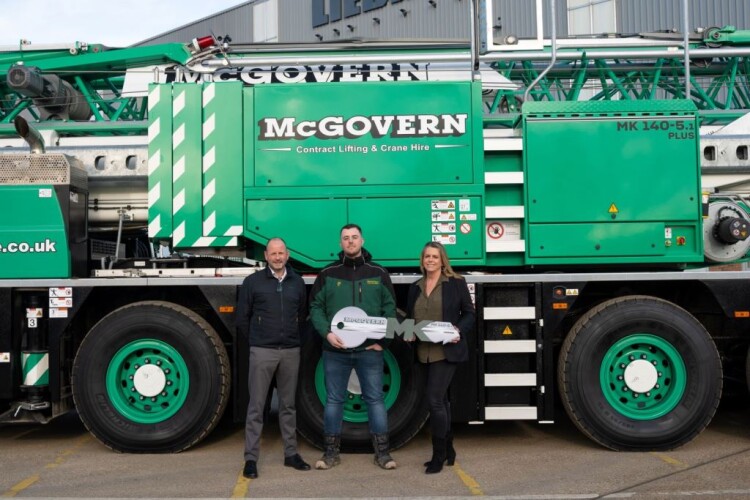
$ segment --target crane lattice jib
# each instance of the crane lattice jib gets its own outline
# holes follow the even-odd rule
[[[100,45],[84,45],[72,50],[0,50],[0,136],[13,134],[12,120],[25,111],[39,122],[39,128],[53,127],[62,135],[113,135],[145,133],[148,107],[146,97],[129,95],[125,88],[125,72],[141,69],[143,73],[151,73],[154,67],[177,68],[170,78],[192,81],[211,75],[239,79],[249,71],[270,71],[287,68],[299,71],[342,73],[342,67],[368,73],[376,66],[381,71],[393,71],[397,64],[425,68],[424,74],[461,70],[469,78],[470,49],[466,44],[444,42],[364,42],[359,41],[324,44],[293,44],[218,46],[199,51],[186,44],[168,44],[120,49],[109,49]],[[557,62],[530,94],[530,99],[555,101],[637,99],[683,99],[685,90],[682,44],[670,36],[654,34],[647,36],[558,40]],[[689,48],[691,63],[691,98],[700,110],[704,123],[727,123],[750,110],[750,33],[726,27],[712,31],[701,40],[693,40]],[[519,111],[524,91],[546,66],[551,54],[547,41],[538,51],[518,50],[512,46],[480,55],[481,77],[487,83],[487,71],[493,69],[508,85],[487,84],[485,91],[486,113],[500,122],[513,123],[508,117]],[[20,64],[29,78],[45,77],[47,82],[56,78],[69,84],[81,106],[77,114],[60,116],[45,109],[44,96],[26,95],[9,86],[8,73]]]
[[[57,80],[51,82],[44,77],[56,77],[70,84],[76,92],[70,100],[85,100],[84,107],[88,109],[95,122],[101,122],[99,127],[67,124],[63,128],[71,135],[95,133],[105,135],[140,132],[141,127],[133,127],[126,124],[120,126],[113,123],[140,121],[146,120],[146,104],[144,100],[123,94],[124,77],[127,70],[166,64],[185,64],[192,55],[187,45],[175,43],[124,49],[112,49],[97,44],[91,45],[78,43],[70,47],[33,50],[22,46],[17,50],[0,50],[0,123],[10,123],[17,116],[26,110],[36,121],[59,120],[59,116],[46,117],[40,110],[52,97],[45,95],[35,97],[26,95],[14,88],[8,80],[13,68],[25,68],[26,76],[36,80],[41,76],[40,87],[54,86]]]
[[[676,43],[659,46],[656,40],[649,44],[639,43],[628,46],[628,39],[621,39],[619,47],[616,41],[600,47],[593,44],[574,46],[566,41],[558,50],[556,63],[529,94],[534,101],[623,100],[685,99],[685,68],[682,48]],[[732,38],[723,45],[716,43],[694,43],[689,49],[691,63],[690,72],[690,97],[701,112],[703,123],[726,123],[746,113],[750,105],[750,32],[742,32],[741,36]],[[547,67],[549,48],[535,52],[493,52],[484,56],[499,73],[524,89]],[[522,92],[499,90],[489,107],[489,113],[513,111],[518,109]],[[650,42],[647,38],[639,37],[638,42]]]

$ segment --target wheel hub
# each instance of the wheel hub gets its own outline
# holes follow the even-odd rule
[[[600,382],[603,394],[612,407],[622,415],[635,420],[649,420],[661,417],[674,409],[684,394],[687,378],[687,373],[682,357],[675,347],[663,338],[652,334],[638,333],[622,338],[611,346],[604,355],[600,370]]]
[[[624,382],[631,391],[638,393],[645,393],[652,390],[656,386],[658,378],[658,372],[653,364],[643,359],[638,359],[628,364],[624,372]]]
[[[153,365],[146,365],[138,368],[134,374],[133,385],[138,393],[146,397],[152,397],[161,393],[166,386],[166,376],[163,370],[157,366]]]
[[[127,344],[117,351],[110,361],[106,376],[108,395],[115,409],[132,421],[143,424],[161,422],[173,416],[184,404],[189,388],[189,373],[184,359],[176,349],[164,341],[153,339],[141,339]]]

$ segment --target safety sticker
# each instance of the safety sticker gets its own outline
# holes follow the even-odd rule
[[[471,210],[471,200],[469,199],[460,199],[459,202],[459,211],[463,212],[467,212]]]
[[[504,226],[498,222],[494,222],[487,225],[487,233],[490,238],[495,239],[501,239],[505,231]]]
[[[59,287],[57,288],[49,288],[49,297],[72,297],[72,287]]]
[[[73,306],[73,298],[57,297],[50,297],[49,302],[49,307],[51,308],[56,307],[60,307],[69,308]]]
[[[431,206],[432,210],[455,210],[456,204],[455,200],[431,200]]]
[[[52,189],[48,188],[40,188],[38,192],[38,197],[41,198],[51,198],[52,196]]]
[[[51,307],[49,310],[49,317],[52,318],[67,318],[68,316],[68,308],[63,308]]]
[[[475,213],[470,213],[466,214],[460,214],[460,220],[465,221],[473,221],[477,220],[477,214]]]
[[[26,318],[42,318],[43,316],[43,309],[41,308],[26,308]]]
[[[27,324],[28,328],[37,328],[38,324],[38,319],[36,318],[28,318],[27,320]]]
[[[456,233],[456,223],[432,223],[432,233]]]
[[[471,231],[471,226],[469,223],[463,222],[465,223],[461,223],[460,228],[461,233],[464,234],[469,234]]]
[[[512,335],[512,331],[511,329],[507,324],[504,330],[503,329],[502,335]]]
[[[456,236],[451,234],[452,235],[442,234],[432,234],[432,241],[440,243],[444,245],[456,245]]]
[[[455,221],[455,212],[450,212],[441,211],[439,212],[432,212],[432,221],[435,222],[451,221]]]
[[[9,363],[10,361],[10,352],[0,352],[0,363]]]

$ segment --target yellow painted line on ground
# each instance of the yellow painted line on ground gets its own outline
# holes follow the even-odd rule
[[[665,454],[656,452],[651,452],[652,455],[671,465],[682,468],[690,467],[686,464]]]
[[[49,469],[57,467],[63,463],[65,459],[74,453],[86,442],[91,439],[91,435],[87,433],[74,441],[74,445],[60,452],[53,461],[43,467]],[[14,497],[19,493],[36,483],[40,478],[40,474],[37,473],[28,477],[17,483],[1,495],[3,497]]]
[[[484,493],[481,489],[480,485],[476,481],[476,480],[463,470],[457,462],[455,462],[453,468],[455,472],[466,486],[468,487],[472,495],[477,496],[484,496]]]
[[[245,498],[249,489],[249,485],[252,480],[244,477],[241,470],[232,492],[231,498]]]
[[[14,497],[20,492],[37,482],[41,477],[37,474],[26,478],[15,485],[9,490],[3,493],[1,497]]]

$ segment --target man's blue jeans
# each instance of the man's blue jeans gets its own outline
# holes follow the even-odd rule
[[[348,382],[353,368],[359,379],[363,399],[367,405],[370,432],[374,434],[384,434],[388,432],[387,414],[384,403],[382,387],[383,371],[383,351],[366,350],[355,352],[337,352],[323,351],[323,357],[327,398],[324,413],[324,434],[329,435],[339,435],[341,431],[343,415],[343,406],[347,393]]]

